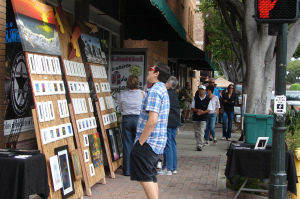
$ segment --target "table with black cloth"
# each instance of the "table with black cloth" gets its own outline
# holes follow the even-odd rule
[[[36,154],[24,159],[15,158],[14,156],[10,157],[0,157],[0,197],[10,199],[20,199],[24,198],[28,199],[29,195],[36,194],[40,195],[43,198],[48,198],[49,194],[49,189],[47,172],[45,156],[42,154]]]
[[[251,178],[264,179],[270,178],[271,172],[271,159],[272,153],[271,144],[269,147],[269,144],[265,150],[257,149],[256,151],[253,144],[248,144],[242,143],[238,144],[232,142],[227,152],[227,161],[225,175],[232,183],[232,180],[235,175],[242,176],[247,178]],[[288,184],[287,189],[291,192],[295,194],[297,193],[296,187],[297,179],[296,171],[293,152],[289,151],[286,154],[286,171]],[[250,149],[243,148],[245,147],[250,148]]]

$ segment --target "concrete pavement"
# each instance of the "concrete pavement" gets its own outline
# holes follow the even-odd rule
[[[234,198],[234,192],[226,189],[226,180],[224,174],[226,163],[226,152],[230,142],[221,140],[218,140],[218,144],[211,144],[202,151],[196,151],[196,146],[194,138],[194,133],[192,123],[185,123],[184,126],[180,127],[180,131],[176,139],[177,140],[178,156],[178,173],[171,176],[158,176],[159,192],[159,197],[162,199],[170,199],[174,198],[179,199],[219,199]],[[84,198],[119,199],[142,199],[146,198],[143,190],[139,183],[129,180],[131,178],[121,175],[121,168],[116,173],[116,178],[112,179],[108,177],[106,179],[107,185],[97,184],[92,187],[92,196],[90,197],[85,196]],[[265,198],[263,197],[242,193],[238,198],[248,199]],[[220,123],[216,127],[216,133],[218,138],[220,138],[222,134],[222,129]],[[238,140],[240,134],[235,132],[232,136],[232,140]]]

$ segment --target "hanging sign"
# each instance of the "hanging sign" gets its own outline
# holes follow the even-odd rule
[[[282,95],[277,95],[279,96],[275,96],[274,103],[274,113],[277,114],[285,114],[286,112],[286,96]]]

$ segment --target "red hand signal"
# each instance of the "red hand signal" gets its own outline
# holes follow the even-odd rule
[[[260,18],[264,18],[268,19],[269,17],[269,12],[273,9],[277,2],[277,0],[271,1],[273,0],[258,0],[258,6]]]

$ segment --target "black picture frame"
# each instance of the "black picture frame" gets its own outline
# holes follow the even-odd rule
[[[115,135],[118,149],[119,157],[122,158],[123,156],[123,148],[122,137],[122,133],[120,128],[119,127],[115,127],[117,128],[114,128]]]
[[[119,159],[120,158],[119,156],[117,144],[115,136],[114,130],[112,127],[111,129],[107,129],[106,131],[109,142],[110,149],[111,153],[112,160],[115,161]]]
[[[63,183],[63,186],[61,190],[61,194],[63,199],[67,198],[74,194],[75,192],[72,175],[72,168],[70,164],[71,164],[70,154],[68,149],[68,145],[63,145],[65,146],[58,147],[54,149],[55,153],[58,157],[59,166],[62,179]]]

